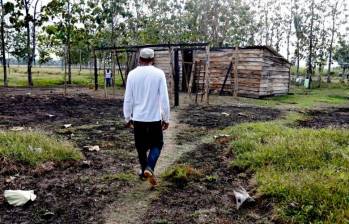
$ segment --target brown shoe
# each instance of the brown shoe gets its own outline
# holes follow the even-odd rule
[[[149,170],[147,168],[144,172],[144,175],[147,179],[151,185],[152,187],[156,187],[157,185],[157,181],[154,174]]]

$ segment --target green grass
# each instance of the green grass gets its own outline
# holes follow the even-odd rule
[[[180,187],[184,186],[189,182],[198,178],[202,176],[202,175],[199,171],[192,167],[188,165],[182,164],[178,164],[168,168],[162,175],[162,178],[165,180],[173,183]]]
[[[282,121],[243,124],[233,127],[228,130],[235,140],[230,144],[237,158],[232,161],[232,166],[252,170],[256,172],[259,193],[276,199],[276,212],[283,221],[294,223],[349,223],[349,131],[344,129],[299,129],[287,127]]]
[[[56,86],[64,84],[64,70],[57,68],[47,68],[33,67],[32,74],[33,82],[35,87],[49,87]],[[10,68],[10,73],[8,76],[9,87],[25,87],[28,85],[27,80],[27,71],[25,66],[18,67],[14,66]],[[88,87],[94,86],[93,70],[91,74],[89,69],[83,69],[80,73],[78,69],[72,69],[72,84],[74,85]],[[104,76],[102,71],[100,71],[99,76],[98,82],[102,87],[104,84]],[[116,82],[117,86],[121,86],[122,82],[121,78],[119,74],[117,74]],[[3,81],[2,68],[0,68],[0,86],[3,86]]]
[[[325,87],[317,89],[307,90],[302,87],[296,87],[293,95],[278,96],[262,99],[246,99],[248,98],[241,99],[241,101],[257,105],[264,106],[272,106],[270,107],[281,106],[303,108],[309,109],[325,105],[332,106],[349,105],[349,85],[345,84],[334,84],[332,85],[328,85]]]
[[[51,137],[39,132],[30,131],[20,132],[4,131],[0,131],[0,156],[8,160],[30,165],[35,166],[44,162],[49,161],[57,161],[78,160],[82,159],[82,154],[77,150],[74,147],[71,143],[65,141],[61,141]]]

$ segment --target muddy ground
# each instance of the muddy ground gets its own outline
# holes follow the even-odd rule
[[[278,118],[281,114],[280,110],[266,108],[246,106],[239,106],[234,105],[230,106],[191,106],[187,108],[183,112],[180,117],[180,122],[186,123],[195,127],[203,127],[211,129],[216,128],[222,128],[230,126],[244,122],[263,121],[272,120]]]
[[[301,121],[298,121],[298,124],[303,127],[318,128],[332,127],[337,128],[349,128],[349,107],[345,107],[343,108],[333,108],[318,110],[313,110],[306,113],[309,118]]]
[[[179,223],[183,224],[202,223],[208,224],[211,223],[272,223],[272,205],[269,200],[261,198],[256,198],[254,202],[246,202],[241,209],[237,211],[235,198],[233,190],[243,185],[251,195],[255,195],[256,191],[256,183],[251,174],[234,170],[229,165],[233,155],[227,146],[217,143],[199,145],[197,149],[183,156],[178,162],[180,164],[185,164],[194,168],[200,173],[199,178],[194,178],[184,185],[175,181],[171,182],[163,189],[160,198],[153,201],[147,213],[144,223],[154,224],[155,223]]]
[[[98,145],[102,148],[100,152],[90,152],[81,150],[85,157],[84,161],[53,164],[53,168],[43,169],[35,169],[0,158],[1,167],[0,176],[0,189],[33,189],[37,195],[37,200],[22,207],[16,208],[9,205],[0,197],[0,223],[103,223],[102,210],[106,205],[116,201],[119,192],[125,192],[139,182],[134,171],[137,164],[132,131],[125,129],[122,114],[122,99],[103,99],[85,94],[77,94],[66,97],[55,93],[33,95],[21,94],[0,96],[0,129],[9,129],[16,126],[42,130],[59,138],[66,139],[74,143],[80,149],[86,145]],[[226,147],[219,144],[199,145],[196,150],[184,156],[178,163],[187,162],[208,175],[191,183],[185,189],[170,185],[151,206],[147,215],[149,223],[155,223],[161,219],[172,220],[171,223],[190,223],[207,217],[214,222],[227,223],[231,220],[244,220],[241,212],[237,212],[232,194],[232,187],[237,182],[246,183],[252,193],[254,189],[253,185],[248,181],[249,177],[229,169],[229,160],[231,155],[225,153]],[[243,122],[275,119],[282,113],[278,110],[249,107],[219,106],[198,106],[185,109],[179,109],[180,122],[188,124],[187,128],[178,132],[176,139],[177,144],[184,144],[206,134],[208,130],[221,128]],[[270,207],[262,200],[251,208],[251,217],[246,217],[252,224],[254,220],[268,220],[265,215],[270,213]],[[115,178],[112,174],[126,174],[127,178]],[[72,124],[71,128],[63,128],[63,124]],[[13,181],[8,181],[9,176],[17,176]],[[212,176],[214,180],[207,181],[206,176]],[[236,179],[236,175],[241,175],[241,179]],[[157,211],[154,216],[153,210]]]
[[[20,166],[9,161],[2,161],[0,175],[0,189],[33,189],[38,196],[36,201],[23,207],[15,208],[5,203],[0,201],[0,223],[104,223],[100,211],[108,203],[116,198],[119,191],[132,185],[133,181],[120,181],[109,178],[110,174],[133,172],[133,168],[137,161],[133,149],[133,136],[130,130],[125,129],[123,125],[121,100],[105,100],[91,97],[84,94],[66,98],[59,95],[47,95],[37,96],[19,95],[8,97],[0,97],[0,129],[6,129],[16,126],[42,130],[51,133],[59,138],[68,139],[74,143],[81,149],[85,145],[98,145],[102,148],[100,152],[92,152],[82,151],[85,157],[83,162],[67,162],[59,164],[54,164],[54,169],[45,170],[39,169],[35,170],[25,165]],[[12,182],[5,182],[7,178],[15,175],[19,176]],[[67,129],[63,128],[63,124],[72,124],[72,127]],[[51,119],[49,114],[54,115]]]

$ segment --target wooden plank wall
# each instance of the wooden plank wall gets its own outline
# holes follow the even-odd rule
[[[164,71],[166,77],[168,89],[171,104],[173,103],[174,89],[174,79],[173,75],[175,74],[171,73],[175,71],[171,69],[171,67],[170,59],[171,57],[173,67],[174,65],[174,53],[170,56],[170,55],[169,51],[155,51],[154,64],[154,66]],[[182,55],[183,54],[179,53],[180,77],[180,88],[181,90],[182,72]]]
[[[268,50],[264,48],[263,61],[263,69],[261,82],[260,89],[260,96],[277,95],[284,95],[288,93],[288,90],[290,79],[289,80],[290,65],[283,60],[277,57],[280,57],[274,54]]]
[[[269,50],[257,48],[255,49],[239,49],[238,62],[238,96],[258,97],[274,95],[288,94],[289,78],[289,73],[290,65]],[[209,68],[210,76],[210,91],[218,94],[222,87],[231,59],[235,59],[234,49],[222,49],[222,50],[210,52],[210,64]],[[155,51],[155,66],[165,71],[170,96],[171,100],[174,93],[174,85],[171,68],[169,51]],[[234,86],[233,68],[225,86],[225,91],[231,91]],[[197,51],[193,53],[194,61],[205,61],[205,53],[202,51]],[[179,52],[180,78],[180,88],[181,90],[182,70],[182,54]],[[204,78],[200,77],[199,82],[195,82],[194,85],[203,86]],[[173,54],[171,58],[173,65]],[[202,72],[200,76],[204,76]]]
[[[288,94],[289,78],[289,73],[290,65],[273,53],[266,49],[254,48],[256,49],[239,49],[238,62],[238,96],[256,97],[255,98],[264,96]],[[221,90],[230,62],[232,58],[234,67],[235,49],[222,49],[222,50],[210,52],[210,65],[209,69],[210,75],[210,88],[211,92],[217,93]],[[231,91],[234,86],[234,81],[233,68],[231,74],[231,75],[227,80],[224,90],[227,91]],[[206,57],[202,52],[194,54],[194,61],[202,60]]]
[[[238,59],[239,63],[238,64],[238,93],[241,97],[241,95],[253,97],[259,97],[261,75],[263,67],[263,51],[259,49],[240,49]],[[225,49],[218,51],[210,51],[210,65],[209,69],[210,75],[210,90],[217,93],[221,90],[231,59],[235,60],[234,49]],[[234,85],[233,70],[232,68],[231,74],[226,83],[224,90],[227,91],[231,91]],[[194,60],[200,60],[204,59],[205,55],[200,53],[194,55]]]
[[[155,51],[154,62],[154,66],[164,71],[164,74],[165,72],[167,82],[168,90],[171,101],[173,101],[172,98],[174,92],[173,83],[174,83],[173,80],[171,67],[170,62],[170,55],[169,51]],[[171,61],[172,59],[174,57],[171,57]]]

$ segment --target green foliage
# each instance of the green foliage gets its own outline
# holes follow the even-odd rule
[[[347,67],[349,67],[349,43],[348,43],[343,40],[342,39],[339,43],[339,45],[336,49],[335,51],[334,58],[341,66],[344,66],[346,64]]]
[[[184,186],[189,182],[198,178],[202,176],[202,175],[198,170],[188,165],[180,164],[171,167],[165,171],[161,178],[165,179],[167,181],[174,183],[179,187],[183,187]]]
[[[284,221],[295,223],[345,223],[349,222],[348,210],[349,206],[348,196],[349,192],[349,130],[323,129],[318,130],[310,129],[298,129],[286,127],[280,122],[261,122],[238,125],[228,130],[235,140],[230,144],[237,158],[232,162],[232,166],[255,170],[259,187],[258,191],[263,194],[277,199],[277,212]]]
[[[82,154],[77,150],[74,147],[71,143],[65,141],[61,141],[49,136],[39,132],[30,131],[20,132],[4,131],[0,131],[0,157],[3,157],[8,160],[30,165],[35,166],[41,163],[48,161],[57,161],[78,160],[82,159]]]

